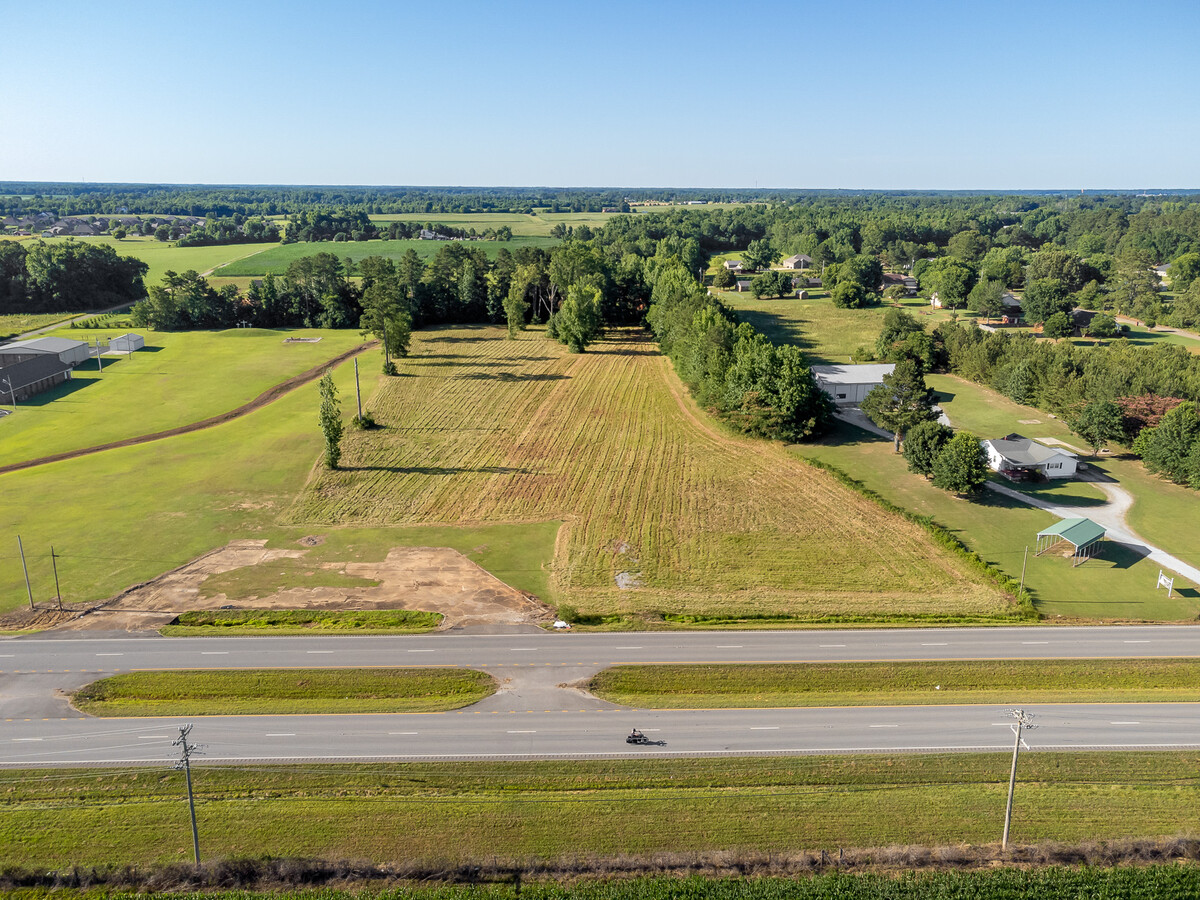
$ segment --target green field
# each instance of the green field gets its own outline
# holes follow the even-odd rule
[[[26,314],[8,314],[0,315],[0,340],[10,338],[24,333],[60,322],[81,314],[75,313],[57,312],[59,313]]]
[[[938,548],[921,528],[848,491],[828,476],[795,460],[780,445],[728,435],[689,402],[663,356],[640,333],[615,333],[585,354],[575,356],[533,331],[512,342],[495,328],[464,328],[421,333],[414,353],[400,365],[404,378],[386,380],[370,405],[385,430],[350,434],[345,442],[342,472],[316,471],[284,521],[369,525],[443,525],[564,520],[554,564],[555,595],[589,615],[658,619],[662,612],[701,615],[787,614],[797,621],[900,616],[1002,617],[1012,610],[1008,599],[955,556]]]
[[[356,242],[310,242],[274,245],[260,253],[235,261],[216,269],[214,275],[225,278],[284,274],[291,263],[298,259],[320,253],[332,253],[342,260],[349,259],[357,262],[372,255],[398,260],[411,249],[423,260],[431,259],[449,242],[414,240],[375,240]],[[514,252],[523,247],[549,248],[559,243],[555,238],[540,236],[515,236],[510,242],[488,241],[466,242],[466,246],[483,250],[493,260],[502,248]]]
[[[1200,702],[1200,659],[1100,659],[1096,660],[1002,660],[692,665],[625,665],[608,668],[592,678],[589,688],[604,700],[641,709],[764,708],[917,705],[1133,702]]]
[[[103,372],[94,359],[78,367],[70,380],[19,404],[14,413],[0,420],[0,465],[96,445],[180,426],[233,410],[269,388],[362,344],[365,338],[353,330],[301,330],[233,329],[217,332],[156,332],[139,329],[148,346],[129,355],[103,356]],[[79,341],[113,337],[127,329],[67,329],[52,334]],[[288,338],[320,338],[318,343],[283,343]],[[374,355],[367,356],[370,371],[377,367]]]
[[[775,852],[904,845],[955,846],[998,843],[1003,820],[1010,753],[713,759],[649,759],[575,761],[293,766],[193,766],[200,848],[206,858],[288,856],[452,864],[468,860],[530,861],[717,851]],[[182,774],[163,766],[69,771],[0,771],[0,866],[59,867],[189,861],[192,848]],[[1197,752],[1063,753],[1034,751],[1022,756],[1011,837],[1016,841],[1096,842],[1193,833],[1200,795]],[[201,722],[191,735],[198,742],[214,741]],[[625,747],[614,726],[614,746]]]
[[[92,683],[72,695],[73,706],[90,715],[99,717],[323,714],[417,713],[448,711],[468,706],[495,692],[496,684],[489,674],[471,670],[436,668],[363,669],[245,669],[233,671],[200,670],[144,671],[119,674]]]
[[[310,634],[367,633],[409,634],[426,633],[436,628],[443,618],[440,614],[405,610],[353,610],[347,611],[315,610],[243,609],[219,609],[187,612],[180,615],[176,624],[165,626],[160,632],[168,636],[216,636],[240,634],[306,635]],[[201,588],[210,588],[211,577]]]
[[[109,236],[71,238],[86,243],[111,245],[119,255],[136,257],[147,263],[149,268],[144,280],[147,287],[159,284],[168,269],[179,273],[191,270],[204,274],[225,263],[253,255],[279,245],[273,244],[247,244],[195,247],[177,247],[173,242],[160,242],[151,237],[131,237],[119,241]],[[54,238],[55,242],[67,238]]]

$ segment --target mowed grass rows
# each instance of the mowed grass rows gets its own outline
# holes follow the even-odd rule
[[[285,519],[290,523],[395,525],[565,521],[554,559],[555,600],[598,614],[668,611],[689,614],[786,614],[806,618],[842,615],[995,615],[1007,608],[1007,598],[929,540],[923,530],[856,495],[775,444],[727,435],[691,406],[667,361],[640,333],[616,333],[584,355],[572,355],[534,331],[510,342],[499,329],[479,327],[415,334],[413,355],[401,364],[403,377],[384,380],[371,407],[384,431],[347,434],[341,472],[317,471]]]

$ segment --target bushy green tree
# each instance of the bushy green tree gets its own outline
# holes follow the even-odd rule
[[[872,389],[863,400],[860,409],[877,425],[894,433],[894,451],[900,452],[900,446],[906,432],[919,423],[936,419],[932,395],[916,362],[908,358],[899,360],[891,373],[883,376],[882,384]]]
[[[381,341],[383,351],[385,371],[391,371],[391,358],[407,356],[411,341],[412,317],[406,290],[401,283],[393,261],[382,257],[367,257],[358,265],[363,279],[361,329],[363,334],[372,334]]]
[[[770,241],[766,239],[752,240],[742,255],[743,261],[748,268],[755,270],[766,269],[773,265],[780,255],[771,245]]]
[[[938,294],[939,301],[943,307],[952,309],[965,307],[969,294],[975,283],[975,271],[969,264],[951,256],[925,261],[925,266],[917,266],[919,284],[923,290]]]
[[[1120,334],[1120,329],[1113,317],[1101,314],[1093,317],[1088,326],[1087,331],[1088,336],[1099,338],[1110,338],[1115,337]]]
[[[969,432],[959,432],[950,439],[935,459],[932,470],[934,486],[961,495],[973,494],[980,490],[987,479],[988,473],[986,454],[977,436]]]
[[[930,477],[937,457],[954,434],[953,429],[938,422],[930,420],[921,422],[912,427],[905,436],[903,454],[910,471]]]
[[[976,313],[986,321],[999,315],[1003,310],[1004,285],[999,279],[982,278],[969,293],[967,305],[970,310]]]
[[[860,308],[872,305],[875,299],[874,295],[854,280],[838,281],[831,291],[831,301],[834,306],[840,308]]]
[[[1055,312],[1044,321],[1042,333],[1044,337],[1050,338],[1055,340],[1067,337],[1073,332],[1073,328],[1070,317],[1064,312]]]
[[[736,283],[736,277],[733,271],[721,265],[718,269],[713,278],[713,286],[722,289],[732,288]]]
[[[1200,414],[1196,403],[1189,401],[1180,404],[1166,414],[1156,426],[1143,429],[1133,444],[1133,451],[1142,457],[1147,469],[1178,483],[1188,483],[1190,474],[1190,458],[1200,440]]]
[[[324,460],[327,467],[331,469],[338,469],[341,454],[340,443],[344,428],[341,416],[337,388],[333,381],[331,373],[327,372],[319,382],[319,391],[321,400],[319,412],[319,422],[325,442]]]
[[[1072,431],[1086,441],[1092,448],[1094,457],[1108,442],[1120,440],[1124,435],[1123,411],[1115,403],[1105,400],[1094,400],[1087,403],[1074,415],[1068,418],[1068,424]]]
[[[573,353],[583,353],[586,349],[599,335],[601,328],[600,301],[600,289],[587,283],[571,285],[568,289],[567,297],[554,317],[556,335],[558,340],[567,346]]]

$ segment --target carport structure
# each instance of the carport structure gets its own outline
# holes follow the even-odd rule
[[[1041,555],[1052,550],[1064,541],[1073,546],[1072,567],[1076,567],[1097,554],[1100,548],[1100,542],[1107,533],[1103,527],[1086,517],[1065,518],[1054,525],[1040,531],[1037,536],[1037,556]]]

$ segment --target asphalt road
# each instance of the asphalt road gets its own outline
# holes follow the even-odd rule
[[[845,631],[462,635],[447,633],[410,637],[319,637],[285,638],[33,637],[0,641],[0,766],[159,762],[174,755],[170,745],[181,719],[90,719],[72,711],[60,694],[108,674],[135,669],[382,666],[461,666],[487,670],[502,682],[499,693],[465,711],[421,715],[208,717],[196,721],[193,739],[207,744],[210,761],[336,759],[340,760],[614,756],[627,754],[786,754],[821,752],[970,750],[1009,748],[1013,739],[1003,709],[995,706],[746,710],[636,711],[615,707],[568,686],[614,663],[791,661],[1200,656],[1200,629],[1178,626],[852,630]],[[1027,738],[1033,748],[1200,747],[1200,704],[1083,704],[1030,707],[1042,727]],[[622,736],[635,725],[666,744],[644,748],[627,747]]]

